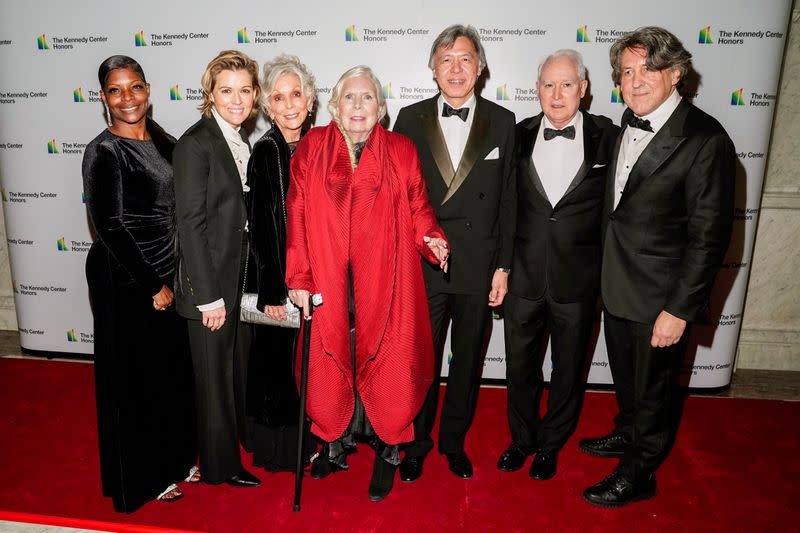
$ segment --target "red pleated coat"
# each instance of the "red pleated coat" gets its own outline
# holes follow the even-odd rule
[[[307,410],[314,433],[327,442],[338,439],[346,429],[353,414],[356,387],[376,434],[389,445],[413,440],[413,419],[421,407],[434,376],[433,344],[419,254],[436,265],[438,261],[423,240],[423,236],[444,237],[429,203],[415,147],[410,140],[376,125],[367,142],[357,167],[353,172],[347,142],[334,122],[311,130],[299,144],[291,161],[291,185],[287,199],[287,235],[286,286],[322,294],[324,304],[314,311],[310,349]],[[356,324],[355,385],[350,350],[348,306],[348,264],[352,267]]]

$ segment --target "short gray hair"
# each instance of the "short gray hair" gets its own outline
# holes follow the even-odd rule
[[[306,65],[302,63],[296,55],[281,54],[264,64],[263,69],[263,76],[261,104],[268,114],[271,109],[271,105],[269,101],[269,96],[274,89],[277,82],[280,77],[286,74],[292,74],[299,78],[302,92],[308,101],[308,111],[311,112],[316,101],[316,94],[315,79]]]
[[[679,89],[684,78],[692,67],[692,54],[685,49],[682,43],[674,34],[663,28],[655,26],[644,26],[624,35],[615,41],[612,45],[609,52],[612,71],[612,80],[619,85],[621,81],[621,57],[626,49],[643,49],[646,53],[646,65],[650,70],[658,71],[669,69],[678,69],[680,76]]]
[[[434,41],[431,47],[428,66],[432,71],[435,67],[435,60],[437,51],[441,48],[447,49],[452,48],[459,37],[465,37],[471,41],[478,55],[479,67],[481,71],[487,64],[485,51],[482,45],[478,31],[471,25],[454,24],[448,27],[440,33]]]
[[[574,64],[580,81],[586,81],[586,68],[581,54],[573,49],[559,49],[546,57],[539,65],[537,73],[537,82],[541,77],[541,73],[545,65],[550,61],[561,58],[567,58]]]
[[[352,78],[363,77],[371,81],[375,89],[379,110],[379,115],[376,122],[380,122],[386,114],[386,102],[381,83],[370,67],[363,65],[359,65],[349,69],[343,73],[332,90],[331,97],[327,105],[328,112],[334,121],[339,124],[339,118],[338,105],[344,83]]]

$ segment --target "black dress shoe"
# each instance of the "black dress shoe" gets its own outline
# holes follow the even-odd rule
[[[593,456],[605,458],[621,458],[631,443],[629,437],[624,434],[615,432],[598,438],[593,438],[581,439],[579,442],[579,448],[586,453]]]
[[[380,501],[386,497],[390,492],[393,485],[393,481],[397,467],[386,461],[376,454],[373,467],[372,477],[370,482],[368,494],[371,501],[376,502]]]
[[[461,451],[460,452],[450,453],[445,453],[446,458],[447,456],[449,470],[459,477],[465,479],[471,478],[473,474],[473,469],[470,461],[465,452]]]
[[[401,481],[406,482],[412,482],[416,480],[421,476],[423,468],[424,456],[410,456],[406,455],[399,467],[399,472]]]
[[[640,476],[635,482],[623,475],[619,471],[615,471],[601,482],[584,490],[583,497],[588,503],[603,507],[620,507],[634,502],[651,498],[655,495],[656,489],[655,474]]]
[[[557,464],[557,452],[551,452],[540,450],[536,454],[529,471],[529,474],[531,478],[539,480],[547,480],[551,478],[556,474]]]
[[[512,443],[502,454],[497,463],[497,468],[502,471],[509,472],[516,471],[523,467],[527,459],[533,452],[524,447],[518,446]]]
[[[238,474],[233,476],[225,482],[229,485],[239,487],[255,487],[260,485],[261,481],[255,476],[243,468],[242,468]]]

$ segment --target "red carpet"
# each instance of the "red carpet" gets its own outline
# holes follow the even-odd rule
[[[187,497],[173,504],[152,502],[131,516],[114,513],[110,500],[101,498],[95,429],[93,373],[92,365],[1,358],[0,371],[0,510],[91,520],[213,532],[296,531],[488,531],[796,531],[800,522],[800,402],[689,397],[675,449],[658,473],[658,497],[617,510],[598,509],[581,501],[582,488],[601,479],[615,466],[613,461],[591,458],[577,451],[577,438],[597,435],[609,429],[615,408],[613,394],[587,393],[580,426],[559,457],[559,474],[548,482],[534,482],[525,470],[510,474],[497,471],[494,465],[509,439],[505,416],[505,389],[482,389],[477,413],[466,447],[475,465],[475,478],[462,482],[447,471],[446,461],[435,453],[428,458],[422,479],[412,484],[396,483],[393,492],[383,503],[371,503],[366,496],[373,456],[367,447],[350,458],[351,470],[320,480],[305,479],[302,513],[292,513],[293,475],[258,472],[264,483],[257,489],[238,489],[226,486],[183,485]]]

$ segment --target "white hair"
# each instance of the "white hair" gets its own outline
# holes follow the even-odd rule
[[[371,82],[375,90],[378,107],[378,117],[377,121],[380,122],[386,114],[386,103],[382,87],[379,80],[370,67],[363,65],[358,65],[347,70],[340,78],[332,90],[331,97],[327,106],[330,115],[334,121],[338,124],[340,119],[339,114],[338,105],[342,89],[346,81],[353,78],[363,77]]]
[[[575,66],[580,81],[586,81],[586,68],[584,64],[582,55],[574,49],[560,49],[547,56],[539,65],[537,73],[537,80],[541,78],[541,73],[545,65],[552,60],[558,59],[563,57],[572,61]]]

